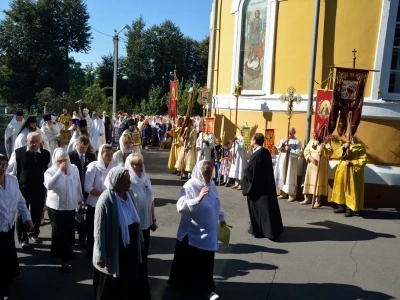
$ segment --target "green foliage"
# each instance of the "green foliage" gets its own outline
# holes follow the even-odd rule
[[[34,104],[36,95],[47,87],[51,87],[58,95],[69,91],[70,79],[69,65],[70,65],[69,52],[87,52],[90,48],[91,32],[88,24],[89,16],[86,5],[83,0],[39,0],[35,1],[31,0],[24,1],[16,0],[11,0],[9,9],[3,11],[4,17],[0,22],[0,86],[0,97],[6,99],[8,103],[20,103],[27,108]],[[79,88],[75,88],[73,94],[79,93]]]
[[[135,112],[139,112],[148,115],[158,115],[165,114],[166,108],[165,98],[161,96],[161,87],[157,86],[153,86],[150,90],[148,94],[148,100],[142,99],[140,103],[140,106],[138,107],[139,111],[136,110]]]

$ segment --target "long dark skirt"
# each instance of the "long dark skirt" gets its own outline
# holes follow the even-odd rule
[[[151,299],[150,292],[150,288],[148,280],[148,268],[147,259],[149,250],[150,238],[150,229],[146,229],[148,230],[142,230],[142,232],[144,239],[144,246],[141,252],[142,258],[142,264],[139,265],[139,282],[141,289],[141,297],[137,299],[140,299],[147,300]]]
[[[178,239],[176,245],[175,252],[168,283],[172,287],[179,292],[188,295],[205,296],[215,291],[216,287],[213,278],[214,261],[215,253],[216,252],[204,250],[188,245],[188,238],[187,234],[181,243]]]
[[[75,210],[67,211],[54,210],[54,209],[47,207],[47,211],[52,229],[51,243],[50,258],[60,258],[64,261],[75,259],[75,255],[72,250],[72,245],[74,245],[75,233],[74,229],[75,215]]]
[[[20,275],[20,270],[16,251],[14,237],[14,231],[15,229],[14,226],[6,232],[0,232],[0,293],[0,297],[8,296],[8,291],[7,287],[13,278]]]
[[[122,240],[121,231],[119,235],[119,270],[120,272],[119,277],[115,278],[113,276],[105,274],[94,268],[94,275],[93,284],[95,297],[93,298],[96,300],[119,299],[144,299],[138,296],[142,288],[139,283],[139,278],[140,276],[138,259],[137,246],[134,242],[138,240],[139,228],[139,223],[134,223],[129,226],[129,231],[131,244],[124,246]]]

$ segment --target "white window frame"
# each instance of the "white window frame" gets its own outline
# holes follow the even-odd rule
[[[381,72],[375,72],[372,79],[372,92],[371,90],[372,99],[376,98],[376,99],[380,98],[378,95],[378,89],[381,89],[382,95],[381,97],[383,100],[400,101],[400,93],[389,93],[389,84],[391,69],[392,56],[394,47],[393,45],[396,26],[396,22],[399,3],[399,0],[383,0],[381,18],[381,22],[377,44],[376,58],[375,63],[375,69]]]
[[[276,37],[277,6],[278,0],[264,0],[267,2],[266,35],[266,43],[264,51],[263,81],[261,90],[242,90],[242,96],[262,96],[271,95],[273,67],[273,54]],[[241,45],[240,41],[242,36],[242,24],[243,20],[242,11],[245,0],[233,0],[231,12],[235,14],[235,27],[233,48],[233,56],[232,60],[233,70],[231,77],[231,90],[233,91],[236,84],[238,82],[240,66],[240,50]]]

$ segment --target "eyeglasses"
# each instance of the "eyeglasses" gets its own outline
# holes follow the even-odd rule
[[[0,162],[0,168],[8,167],[9,166],[8,162]]]

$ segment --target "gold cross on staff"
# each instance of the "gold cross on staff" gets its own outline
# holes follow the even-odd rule
[[[357,67],[356,66],[356,56],[357,50],[354,48],[352,52],[353,52],[353,68]]]
[[[289,95],[283,94],[280,97],[280,99],[283,103],[287,101],[288,103],[288,107],[286,113],[288,117],[288,119],[290,119],[292,115],[293,105],[293,103],[295,100],[298,105],[303,99],[300,94],[297,94],[295,97],[294,93],[296,92],[296,89],[292,86],[290,86],[287,91]]]

